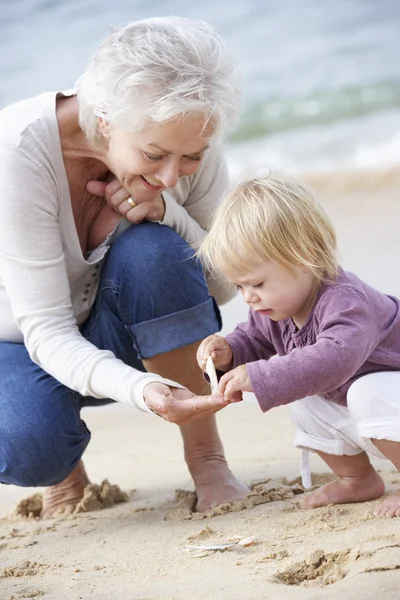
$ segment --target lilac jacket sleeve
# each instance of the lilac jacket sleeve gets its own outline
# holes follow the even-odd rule
[[[287,354],[271,361],[257,360],[246,364],[253,389],[261,408],[264,412],[279,405],[286,404],[310,395],[329,393],[348,381],[367,359],[380,340],[378,319],[368,305],[367,299],[360,293],[350,288],[343,290],[339,293],[328,295],[316,306],[313,317],[317,329],[315,343],[301,348],[295,348]]]
[[[233,369],[234,367],[262,359],[267,360],[276,354],[276,350],[267,331],[261,332],[255,318],[254,311],[249,310],[249,316],[248,321],[238,325],[232,333],[226,335],[226,339],[231,346],[233,353]]]

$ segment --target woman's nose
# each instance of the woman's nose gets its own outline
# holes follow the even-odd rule
[[[174,187],[177,183],[179,179],[179,163],[172,160],[168,161],[165,161],[156,174],[157,179],[162,183],[164,187]]]

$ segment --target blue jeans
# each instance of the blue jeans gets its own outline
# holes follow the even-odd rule
[[[136,369],[144,371],[141,359],[155,356],[195,342],[221,329],[221,320],[219,310],[207,287],[202,270],[189,246],[171,228],[153,223],[144,223],[129,228],[112,244],[100,277],[97,297],[89,318],[81,328],[82,335],[99,348],[111,350],[117,357]],[[90,440],[90,433],[79,412],[82,406],[99,404],[99,400],[85,397],[61,384],[33,362],[23,344],[0,342],[0,482],[22,486],[48,486],[61,482],[74,470]]]

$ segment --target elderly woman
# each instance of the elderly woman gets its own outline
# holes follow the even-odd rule
[[[230,298],[232,292],[209,281],[211,293],[191,250],[204,236],[207,222],[227,185],[227,172],[218,142],[235,116],[238,94],[234,65],[214,30],[206,23],[177,18],[160,18],[134,22],[110,34],[77,83],[77,90],[45,93],[5,108],[0,114],[0,482],[22,486],[45,486],[43,515],[73,510],[88,482],[81,458],[91,435],[80,415],[80,407],[115,400],[181,425],[186,461],[198,493],[198,510],[243,496],[249,490],[235,479],[227,466],[213,414],[225,405],[221,396],[204,396],[210,393],[195,360],[198,342],[221,327],[218,305]]]

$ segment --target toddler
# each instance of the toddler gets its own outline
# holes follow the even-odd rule
[[[384,492],[384,483],[369,461],[368,453],[389,459],[400,471],[400,299],[376,291],[353,274],[343,270],[337,262],[335,233],[325,213],[306,188],[292,180],[271,174],[240,184],[228,194],[218,208],[210,231],[197,252],[207,268],[218,271],[239,290],[249,309],[248,319],[225,337],[210,335],[200,345],[197,356],[198,364],[204,371],[210,355],[220,373],[219,390],[229,402],[240,400],[243,391],[254,392],[262,412],[283,404],[290,404],[292,417],[297,429],[295,445],[302,449],[302,476],[305,487],[311,487],[308,459],[309,451],[316,452],[337,475],[337,479],[308,495],[303,504],[309,508],[335,503],[358,502],[379,498]],[[400,490],[379,503],[374,512],[380,516],[400,516]]]

